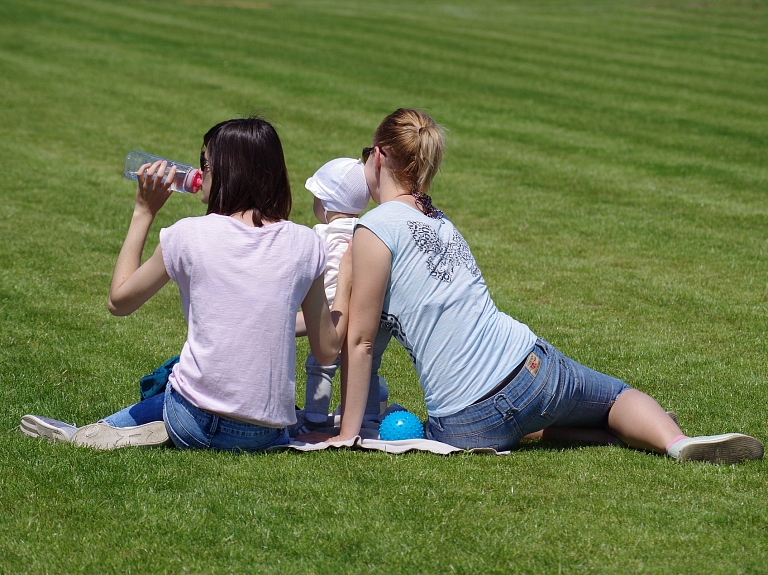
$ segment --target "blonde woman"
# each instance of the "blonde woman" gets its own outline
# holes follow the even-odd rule
[[[445,214],[433,206],[427,191],[440,165],[444,148],[444,134],[431,117],[417,110],[399,109],[385,118],[373,136],[372,146],[363,150],[366,180],[377,207],[360,218],[354,235],[352,285],[345,357],[346,387],[343,394],[343,416],[340,434],[332,440],[347,440],[359,433],[370,376],[373,342],[380,324],[410,353],[422,386],[429,417],[426,427],[426,437],[462,448],[492,447],[501,450],[514,449],[525,435],[547,428],[588,428],[605,430],[631,447],[667,454],[680,461],[693,460],[732,463],[763,457],[763,445],[756,439],[739,433],[688,438],[654,399],[619,380],[592,370],[565,356],[523,324],[496,309],[467,243]]]

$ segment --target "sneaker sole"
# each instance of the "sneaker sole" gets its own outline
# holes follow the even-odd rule
[[[168,444],[170,440],[164,422],[159,421],[133,427],[121,428],[115,428],[103,423],[90,424],[79,429],[72,438],[72,443],[78,446],[85,446],[103,450],[112,450],[130,446],[139,447],[155,447]]]
[[[22,417],[19,428],[22,433],[32,438],[43,437],[53,442],[71,442],[70,436],[60,429],[47,423],[41,419],[35,416],[26,415]]]
[[[683,447],[678,456],[678,462],[695,461],[700,461],[719,464],[735,464],[750,460],[759,460],[763,458],[764,452],[763,444],[758,440],[750,436],[739,434],[733,434],[730,436],[711,441],[701,441],[692,443]]]

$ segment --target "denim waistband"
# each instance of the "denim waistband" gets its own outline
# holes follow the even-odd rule
[[[255,428],[264,429],[281,429],[258,423],[234,419],[196,406],[173,387],[171,391],[172,402],[185,409],[190,417],[194,419],[198,424],[210,427],[214,430],[222,428],[237,431],[243,430],[247,431]]]
[[[484,401],[492,397],[501,391],[505,387],[517,376],[524,366],[530,354],[529,354],[496,386],[480,398],[471,404],[469,405],[475,405]]]

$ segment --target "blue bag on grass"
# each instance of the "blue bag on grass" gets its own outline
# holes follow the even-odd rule
[[[140,395],[142,401],[154,396],[164,391],[173,367],[179,360],[179,356],[175,356],[167,361],[151,373],[145,376],[140,379]]]

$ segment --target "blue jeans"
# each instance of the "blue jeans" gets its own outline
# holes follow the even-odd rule
[[[164,421],[169,435],[175,446],[181,449],[209,449],[252,452],[275,446],[288,444],[290,440],[286,428],[272,428],[231,419],[210,413],[194,406],[177,392],[168,384],[165,392],[128,407],[104,419],[106,423],[115,427],[129,427],[157,421]]]
[[[525,367],[502,389],[492,397],[471,405],[454,414],[443,417],[429,417],[426,427],[426,437],[465,449],[489,447],[499,450],[516,449],[521,438],[529,433],[549,427],[573,427],[604,428],[607,424],[608,412],[620,394],[631,387],[622,381],[587,368],[565,356],[544,340],[538,339],[532,351],[541,362],[535,374]]]
[[[310,352],[305,363],[307,377],[305,403],[305,412],[325,416],[329,414],[333,378],[340,365],[340,355],[336,360],[334,364],[326,366],[319,363]],[[391,338],[391,334],[383,330],[379,330],[373,344],[372,355],[373,355],[369,390],[368,398],[366,404],[365,414],[380,414],[380,402],[388,400],[388,387],[385,380],[378,373],[382,360],[382,356]]]

